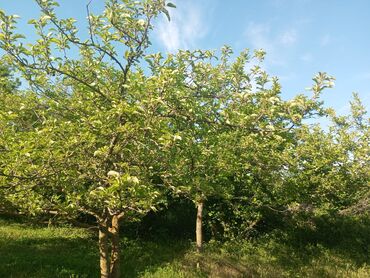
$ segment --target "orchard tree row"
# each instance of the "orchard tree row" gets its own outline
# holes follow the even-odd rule
[[[261,50],[253,52],[246,50],[236,56],[228,46],[219,51],[181,50],[174,54],[150,53],[150,32],[157,17],[162,13],[169,18],[169,9],[175,6],[163,0],[130,1],[107,0],[102,14],[93,14],[87,5],[87,33],[77,29],[75,19],[57,17],[58,2],[50,0],[35,0],[41,11],[41,18],[29,20],[39,38],[32,43],[16,30],[17,16],[0,12],[0,47],[3,51],[0,75],[0,207],[2,211],[13,210],[26,214],[57,214],[72,220],[82,214],[94,216],[98,225],[101,277],[120,277],[119,260],[119,229],[121,220],[144,215],[166,205],[169,195],[191,200],[196,208],[196,246],[200,253],[202,246],[202,223],[203,211],[209,199],[219,200],[231,210],[238,225],[228,222],[221,207],[214,204],[208,211],[213,221],[219,221],[226,236],[238,229],[241,235],[261,219],[260,209],[295,212],[304,210],[316,214],[345,213],[367,209],[369,178],[369,120],[356,94],[351,105],[351,116],[336,116],[334,111],[324,108],[320,98],[322,91],[333,86],[333,78],[322,72],[314,77],[310,94],[301,94],[289,100],[283,100],[278,79],[267,74],[261,66],[265,53]],[[329,117],[333,122],[327,130],[308,123],[319,117]]]

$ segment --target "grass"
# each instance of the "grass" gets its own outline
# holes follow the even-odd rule
[[[70,228],[47,228],[14,223],[6,221],[0,221],[0,277],[95,277],[98,270],[96,263],[97,259],[96,245],[90,233],[82,229]]]
[[[330,232],[319,225],[316,229],[310,231],[297,229],[289,233],[278,231],[272,232],[255,240],[240,242],[230,242],[226,243],[210,242],[206,245],[203,256],[200,260],[195,253],[193,244],[188,241],[153,241],[123,238],[121,242],[122,256],[122,269],[123,277],[223,277],[346,277],[370,277],[369,254],[370,242],[368,225],[346,223],[352,225],[346,225]],[[95,232],[84,229],[69,227],[50,227],[37,226],[6,220],[0,220],[0,277],[51,277],[98,277],[98,251]],[[194,267],[199,259],[201,267],[199,271]]]

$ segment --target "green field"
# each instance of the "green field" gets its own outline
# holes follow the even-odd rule
[[[353,225],[342,226],[331,234],[302,233],[298,231],[291,233],[273,232],[250,241],[221,243],[211,241],[206,246],[199,271],[195,267],[197,259],[192,242],[188,241],[153,241],[134,239],[123,237],[121,241],[123,277],[370,277],[368,224],[361,222]],[[15,222],[8,220],[0,220],[0,277],[98,277],[98,251],[95,231],[72,227],[48,227]]]

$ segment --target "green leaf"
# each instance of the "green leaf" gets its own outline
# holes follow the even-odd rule
[[[169,22],[171,20],[168,10],[164,9],[162,10],[163,12],[166,16]]]
[[[176,5],[172,3],[167,3],[167,6],[171,8],[176,8]]]

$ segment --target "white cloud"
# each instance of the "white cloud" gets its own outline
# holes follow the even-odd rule
[[[280,35],[279,42],[283,45],[291,45],[295,43],[296,43],[297,39],[297,34],[295,30],[288,30],[286,31]]]
[[[246,35],[253,47],[257,49],[262,48],[268,52],[270,51],[273,46],[272,42],[270,38],[270,26],[267,24],[262,24],[251,22],[250,22],[246,30]]]
[[[191,48],[195,46],[197,41],[206,35],[208,28],[203,20],[204,16],[202,13],[203,7],[199,6],[198,2],[192,1],[183,1],[185,0],[175,2],[177,9],[169,9],[171,21],[164,17],[161,19],[155,32],[159,41],[165,48],[169,52],[173,52],[179,49],[186,48]]]
[[[267,53],[267,59],[274,64],[279,65],[285,64],[283,52],[284,48],[291,47],[297,43],[297,30],[293,29],[284,30],[280,32],[274,33],[271,30],[270,24],[264,23],[260,23],[250,22],[247,27],[245,32],[248,42],[253,48],[258,49],[263,48]]]
[[[158,35],[160,40],[165,47],[167,51],[172,51],[177,49],[180,48],[180,32],[179,27],[177,23],[173,21],[169,23],[165,23],[162,21],[159,25],[157,31],[158,29]]]

